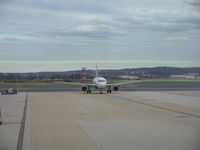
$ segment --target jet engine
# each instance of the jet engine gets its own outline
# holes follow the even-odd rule
[[[119,86],[115,85],[113,88],[114,91],[118,91],[119,90]]]
[[[82,91],[86,91],[87,90],[87,86],[83,85],[85,86],[82,86]]]

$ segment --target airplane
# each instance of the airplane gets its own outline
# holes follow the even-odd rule
[[[122,83],[108,84],[106,79],[102,77],[101,78],[98,74],[97,65],[96,63],[96,75],[94,79],[93,78],[93,83],[91,84],[76,83],[64,82],[55,82],[58,83],[63,83],[73,85],[78,85],[83,87],[81,88],[83,92],[87,92],[87,94],[90,94],[91,92],[91,88],[94,87],[95,89],[99,89],[101,94],[103,94],[103,90],[105,90],[106,88],[107,93],[112,93],[112,89],[114,91],[118,91],[120,86],[120,85],[125,84],[136,83],[134,82],[126,82]]]

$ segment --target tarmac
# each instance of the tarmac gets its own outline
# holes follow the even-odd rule
[[[120,91],[130,91],[128,92],[135,91],[148,91],[146,92],[151,91],[200,91],[200,86],[191,86],[187,87],[179,86],[174,87],[170,86],[160,86],[156,87],[151,86],[147,87],[143,87],[127,88],[120,88]],[[19,92],[80,92],[81,90],[80,86],[79,88],[31,88],[19,89]],[[93,89],[91,90],[96,92],[95,93],[99,91],[98,89],[96,90],[97,89]]]
[[[22,150],[111,150],[196,150],[200,150],[200,91],[121,91],[110,94],[98,94],[100,93],[87,94],[80,92],[32,92],[27,94],[28,102],[26,108],[26,112],[24,134],[22,138]],[[0,150],[11,150],[16,149],[19,144],[19,134],[22,129],[22,125],[21,121],[24,115],[24,109],[26,98],[26,93],[20,93],[17,95],[0,95],[0,106],[2,117],[2,125],[0,125]]]

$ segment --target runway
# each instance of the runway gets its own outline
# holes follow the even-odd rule
[[[128,92],[135,91],[200,91],[200,87],[198,86],[192,86],[186,87],[180,86],[172,87],[168,86],[170,87],[164,86],[166,87],[146,87],[130,88],[120,88],[119,92],[120,91],[130,91]],[[25,89],[19,89],[20,92],[80,92],[82,91],[81,88],[29,88]],[[98,90],[95,89],[92,89],[92,92],[97,93],[95,92],[100,90],[96,89]],[[114,90],[113,92],[115,92]],[[106,90],[105,91],[106,93]]]
[[[140,150],[170,150],[200,150],[200,95],[199,91],[163,91],[151,92],[153,91],[127,92],[124,91],[110,94],[100,94],[96,93],[90,94],[85,94],[81,92],[39,92],[29,93],[28,99],[26,124],[25,131],[25,139],[23,145],[23,150],[56,150],[115,150],[131,150],[135,149]],[[10,140],[14,141],[14,138],[9,138],[10,132],[7,137],[7,141],[4,140],[7,125],[0,126],[0,150],[6,150],[6,143],[8,144]],[[5,97],[13,101],[15,97],[20,100],[18,111],[24,108],[20,104],[25,101],[26,93],[20,95],[12,96],[0,96],[0,106],[4,101],[4,111],[5,109]],[[22,116],[22,111],[17,115]],[[19,130],[19,128],[14,128],[12,130]],[[6,115],[7,111],[3,113]],[[2,131],[4,135],[2,138]],[[17,136],[15,138],[17,141]]]

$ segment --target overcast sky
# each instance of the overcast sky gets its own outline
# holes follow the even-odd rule
[[[114,68],[128,68],[158,66],[178,66],[182,67],[193,66],[200,66],[200,0],[138,0],[140,1],[132,0],[0,0],[0,72],[21,72],[44,71],[61,71],[79,69],[83,66],[93,69],[97,61],[101,69]]]

